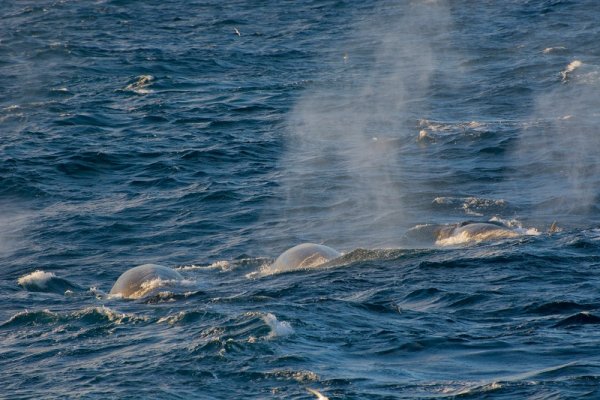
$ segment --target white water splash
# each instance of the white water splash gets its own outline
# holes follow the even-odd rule
[[[439,246],[453,246],[471,243],[478,243],[484,241],[512,238],[520,236],[518,232],[514,231],[510,231],[503,229],[498,229],[474,234],[467,231],[463,231],[458,234],[445,238],[436,241],[435,244]]]
[[[215,269],[223,271],[230,271],[232,268],[232,264],[228,261],[224,260],[220,260],[213,263],[207,266],[199,266],[194,264],[182,266],[175,268],[177,270],[187,271],[190,270],[211,270]]]
[[[543,50],[543,53],[546,54],[560,52],[567,50],[566,47],[562,46],[557,46],[555,47],[548,47]]]
[[[35,287],[41,289],[45,289],[49,280],[56,277],[55,273],[50,272],[46,272],[41,270],[37,270],[33,272],[25,275],[21,277],[17,280],[18,285],[25,287]]]
[[[90,315],[97,314],[105,317],[108,321],[118,325],[122,324],[124,322],[144,322],[148,321],[148,317],[144,316],[140,316],[130,313],[122,313],[105,306],[101,306],[97,307],[87,307],[81,310],[72,313],[69,317],[72,318],[81,318]]]
[[[285,321],[279,321],[275,315],[271,313],[268,313],[262,316],[263,321],[271,328],[271,331],[267,338],[284,337],[293,334],[294,330],[289,322]]]
[[[148,94],[153,92],[146,88],[151,85],[155,78],[151,75],[139,75],[136,81],[126,86],[125,89],[126,90],[132,91],[138,94]]]
[[[490,199],[475,197],[461,197],[441,196],[443,197],[438,197],[433,200],[433,204],[440,205],[457,205],[464,210],[465,214],[475,216],[482,216],[484,215],[483,211],[487,211],[490,209],[494,210],[498,208],[503,208],[507,206],[507,202],[502,199]]]
[[[155,294],[162,298],[170,298],[173,293],[172,292],[163,290],[159,291],[159,289],[169,289],[194,286],[197,286],[197,281],[185,279],[166,279],[157,278],[142,282],[139,289],[135,292],[127,296],[128,299],[140,299],[154,293]],[[122,298],[124,297],[120,292],[115,294],[109,294],[107,298],[116,299]]]
[[[162,317],[157,321],[158,324],[165,323],[170,324],[168,325],[173,325],[181,321],[187,314],[187,312],[183,311],[181,311],[173,315],[170,315]]]

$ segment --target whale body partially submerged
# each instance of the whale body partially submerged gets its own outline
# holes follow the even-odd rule
[[[342,255],[341,253],[327,246],[310,243],[303,243],[287,250],[281,254],[269,268],[273,272],[281,272],[294,270],[315,268]]]
[[[449,245],[466,243],[471,242],[478,242],[490,240],[512,238],[520,236],[522,233],[518,231],[500,223],[488,222],[467,222],[463,223],[441,227],[437,230],[435,238],[438,245]]]
[[[178,272],[168,267],[152,264],[145,264],[130,269],[126,271],[117,279],[110,292],[111,295],[120,295],[125,298],[139,298],[147,295],[154,289],[165,283],[181,281],[183,278]]]
[[[448,246],[468,244],[494,240],[499,240],[513,238],[525,235],[536,235],[540,233],[534,228],[525,229],[520,227],[515,227],[509,226],[497,221],[480,222],[476,221],[467,221],[459,223],[440,225],[419,225],[409,230],[402,239],[404,244],[410,246],[428,246],[432,245],[441,246]]]

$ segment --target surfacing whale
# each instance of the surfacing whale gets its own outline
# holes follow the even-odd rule
[[[111,295],[120,295],[125,298],[140,298],[150,293],[154,289],[160,286],[155,283],[180,281],[184,279],[178,272],[168,267],[152,264],[145,264],[130,269],[126,271],[117,279],[110,292]]]
[[[315,268],[342,255],[341,253],[327,246],[310,243],[303,243],[287,250],[281,254],[269,268],[269,272],[282,272],[303,269]]]
[[[478,242],[497,239],[513,238],[523,234],[503,224],[494,222],[465,222],[463,223],[441,227],[437,230],[435,238],[438,245],[449,245],[466,243],[471,242]]]
[[[523,235],[532,235],[539,234],[538,230],[532,229],[514,228],[497,221],[482,222],[470,221],[460,223],[443,225],[423,225],[413,228],[407,232],[403,239],[406,244],[415,246],[424,245],[429,245],[448,246],[475,243],[484,241],[497,240],[517,237]]]

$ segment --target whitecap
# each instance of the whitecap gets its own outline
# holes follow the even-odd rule
[[[43,310],[35,311],[25,310],[17,313],[13,315],[10,319],[1,324],[0,326],[8,326],[13,324],[20,323],[36,322],[40,320],[45,320],[51,322],[53,322],[59,319],[59,314],[51,311],[48,308]]]
[[[146,88],[151,85],[155,78],[151,75],[139,75],[136,81],[126,86],[125,89],[126,90],[132,91],[138,94],[145,94],[152,93],[152,91]]]
[[[228,271],[232,269],[232,266],[230,262],[225,260],[220,260],[213,263],[207,266],[199,266],[194,264],[182,266],[175,268],[177,270],[184,270],[182,271],[191,270],[206,270],[219,269],[222,271]]]
[[[520,236],[519,232],[502,229],[495,229],[489,231],[473,234],[467,231],[463,231],[458,234],[445,238],[436,241],[436,245],[441,246],[453,246],[471,243],[477,243],[491,240],[513,238]]]
[[[37,270],[33,272],[23,276],[19,278],[17,282],[19,286],[26,287],[30,287],[42,289],[46,288],[48,283],[51,279],[56,277],[55,273],[50,272],[46,272],[41,270]]]
[[[558,46],[554,47],[548,47],[543,50],[543,53],[546,54],[557,52],[561,52],[566,50],[566,47],[562,46]]]
[[[179,322],[184,319],[188,312],[182,311],[179,312],[173,315],[170,315],[162,317],[156,322],[159,323],[166,323],[170,325],[173,325]]]
[[[495,216],[490,219],[491,222],[498,222],[514,230],[520,234],[525,235],[532,235],[534,236],[542,234],[538,229],[533,227],[527,228],[523,227],[522,222],[518,220],[514,219],[505,219]]]
[[[101,306],[97,307],[87,307],[81,310],[72,313],[70,317],[76,318],[80,318],[96,314],[115,324],[119,325],[125,322],[144,322],[148,320],[148,318],[144,316],[138,316],[134,314],[128,313],[122,313],[105,306]]]
[[[271,313],[268,313],[261,316],[263,320],[271,329],[271,331],[267,338],[281,337],[290,335],[294,333],[294,330],[289,322],[285,321],[279,321],[275,315]]]
[[[182,279],[166,279],[156,278],[154,279],[142,282],[139,289],[135,292],[127,296],[128,299],[140,299],[154,293],[161,298],[170,298],[173,294],[172,292],[158,289],[175,288],[183,286],[193,286],[197,284],[197,282],[193,280]],[[120,294],[113,294],[109,295],[109,298],[120,298],[124,297]]]
[[[432,203],[438,205],[455,205],[461,208],[468,215],[481,217],[485,214],[481,211],[487,211],[491,209],[503,208],[507,206],[507,202],[503,199],[488,199],[471,196],[467,197],[458,197],[444,196],[435,198]]]

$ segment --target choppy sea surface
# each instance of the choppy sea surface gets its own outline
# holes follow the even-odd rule
[[[52,1],[2,1],[0,15],[0,398],[321,399],[525,399],[600,398],[600,23],[600,3],[595,0],[413,1]],[[185,278],[175,285],[159,280],[134,300],[108,294],[114,282],[127,269],[150,262],[175,269]],[[269,269],[280,253],[303,242],[323,244],[344,253],[341,257],[317,267],[283,271]],[[440,229],[455,232],[470,221],[499,226],[510,235],[438,235]]]

